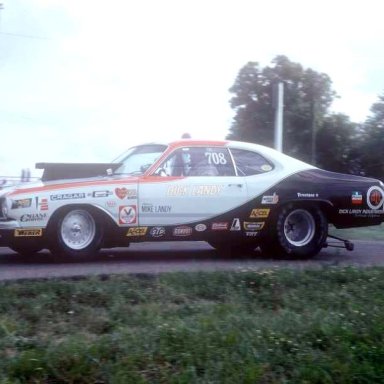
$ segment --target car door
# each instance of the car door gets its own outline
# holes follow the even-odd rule
[[[246,184],[244,178],[236,175],[231,156],[227,148],[223,147],[205,146],[191,147],[179,148],[172,152],[153,174],[139,180],[139,222],[141,226],[166,225],[176,225],[201,222],[225,213],[245,203],[248,197]]]

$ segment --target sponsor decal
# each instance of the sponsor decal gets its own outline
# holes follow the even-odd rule
[[[201,223],[199,225],[198,223],[195,227],[195,230],[198,232],[202,232],[206,230],[207,228],[207,226],[205,224]]]
[[[218,196],[224,188],[223,185],[201,185],[187,186],[173,185],[168,187],[167,192],[167,196],[175,197],[188,196],[202,196],[206,197],[213,196]]]
[[[171,206],[169,205],[155,205],[147,203],[143,203],[141,207],[141,212],[146,213],[170,213],[171,211]]]
[[[117,187],[116,189],[115,187],[115,193],[118,198],[123,199],[127,198],[128,199],[132,199],[137,198],[137,191],[134,189],[128,189],[124,187],[122,188]]]
[[[245,231],[257,231],[261,230],[264,226],[265,223],[263,222],[245,222],[243,223]]]
[[[373,186],[368,189],[367,196],[367,203],[369,207],[373,210],[378,210],[383,206],[384,198],[384,192],[380,187],[376,186]]]
[[[187,196],[189,192],[189,188],[187,186],[183,186],[173,185],[171,186],[169,186],[167,192],[167,196],[177,197],[178,196]]]
[[[297,192],[297,197],[300,198],[315,198],[319,197],[319,194],[317,193],[303,193]]]
[[[136,205],[130,205],[128,206],[120,206],[119,209],[119,223],[122,224],[132,224],[136,223],[137,220]]]
[[[20,221],[23,222],[33,222],[42,221],[46,219],[47,215],[46,213],[36,213],[32,214],[25,214],[20,217]]]
[[[192,233],[192,228],[187,226],[181,226],[173,229],[173,236],[183,237],[186,236],[190,236]]]
[[[220,185],[201,185],[199,186],[194,186],[192,190],[192,196],[218,196],[221,192],[224,186]]]
[[[70,200],[73,199],[82,199],[86,197],[86,194],[84,193],[66,193],[64,194],[59,194],[51,195],[50,198],[51,201]]]
[[[116,207],[117,203],[115,200],[109,200],[107,201],[106,201],[105,205],[110,208]]]
[[[41,237],[42,235],[42,229],[40,228],[36,228],[38,229],[15,229],[14,234],[15,237]]]
[[[357,192],[353,192],[351,197],[351,201],[353,205],[361,205],[363,202],[363,198],[361,193]]]
[[[257,209],[252,209],[250,216],[250,218],[267,218],[269,215],[270,211],[269,207],[268,209],[259,208]]]
[[[261,205],[262,204],[277,204],[279,200],[279,196],[275,193],[272,194],[274,195],[266,195],[262,197]]]
[[[246,236],[251,237],[256,237],[257,236],[259,232],[246,232]]]
[[[113,192],[106,190],[102,190],[100,191],[93,191],[92,193],[88,194],[88,196],[96,198],[102,198],[107,197],[113,194]]]
[[[45,211],[49,209],[48,200],[47,198],[41,198],[39,203],[39,207],[40,211]]]
[[[148,227],[132,227],[130,228],[129,228],[127,233],[126,236],[128,237],[139,236],[143,236],[146,234]]]
[[[212,222],[211,229],[214,230],[228,230],[228,222],[214,222],[213,224]]]
[[[232,222],[230,230],[233,231],[240,231],[241,229],[240,219],[238,218],[234,218]]]
[[[26,199],[12,200],[12,202],[11,209],[26,208],[30,207],[32,203],[32,199],[30,198],[24,198]]]
[[[165,235],[165,228],[163,227],[152,227],[150,231],[150,235],[155,238],[157,238],[161,237]]]
[[[363,209],[339,209],[338,212],[341,215],[352,215],[358,217],[379,217],[382,215],[384,215],[384,211],[383,210]]]

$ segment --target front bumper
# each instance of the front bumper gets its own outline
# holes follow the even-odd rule
[[[5,230],[10,230],[20,228],[20,225],[18,221],[14,220],[0,220],[0,231]]]
[[[15,220],[0,220],[0,246],[7,246],[10,244],[10,240],[13,238],[14,230],[18,228],[20,228],[20,224]]]

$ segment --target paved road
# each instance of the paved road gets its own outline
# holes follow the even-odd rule
[[[203,242],[182,242],[146,243],[134,244],[129,248],[116,248],[112,250],[103,250],[99,258],[93,262],[73,263],[54,263],[48,251],[43,251],[34,257],[29,259],[18,255],[8,248],[0,248],[0,280],[28,279],[41,278],[130,273],[149,273],[153,274],[176,271],[206,271],[244,269],[258,269],[282,267],[297,268],[316,268],[335,265],[341,266],[350,265],[365,266],[384,265],[384,242],[355,241],[355,251],[349,252],[343,249],[333,248],[326,248],[317,256],[313,259],[305,261],[289,261],[263,258],[258,251],[254,253],[231,258],[219,255],[207,244]]]

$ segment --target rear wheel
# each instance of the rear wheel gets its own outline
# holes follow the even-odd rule
[[[53,235],[54,237],[52,250],[55,256],[76,260],[91,259],[95,257],[101,246],[103,239],[103,228],[102,221],[98,214],[87,208],[72,208],[62,213],[58,219],[53,224]]]
[[[306,258],[314,256],[321,250],[325,243],[328,232],[328,223],[322,211],[317,206],[305,206],[301,207],[290,204],[282,208],[278,214],[269,235],[260,246],[263,252],[275,257]]]

